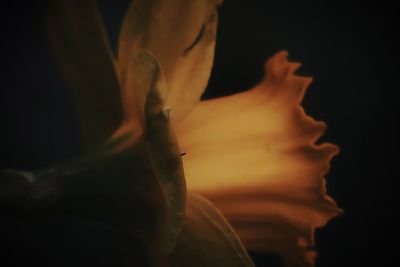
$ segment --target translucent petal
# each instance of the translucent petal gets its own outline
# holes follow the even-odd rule
[[[314,229],[323,225],[340,211],[334,202],[326,195],[323,177],[328,170],[330,160],[338,151],[336,146],[329,144],[316,145],[315,141],[321,136],[325,129],[325,125],[305,115],[300,103],[311,79],[294,75],[300,64],[287,62],[287,52],[280,52],[267,62],[265,80],[253,89],[234,95],[200,103],[189,116],[175,126],[182,151],[187,154],[183,157],[188,190],[203,194],[219,208],[238,232],[247,249],[281,253],[287,263],[307,266],[312,265],[316,254],[312,250]]]
[[[182,230],[179,237],[176,249],[169,258],[169,266],[217,267],[225,266],[234,267],[255,267],[248,255],[246,250],[239,239],[237,235],[218,209],[217,209],[208,201],[202,197],[197,195],[189,195],[186,213]]]
[[[179,119],[189,111],[199,99],[207,84],[211,70],[213,60],[217,20],[216,15],[216,7],[219,1],[215,0],[195,0],[191,1],[181,0],[138,0],[133,2],[124,19],[119,43],[118,58],[118,71],[123,90],[123,99],[126,116],[138,116],[134,108],[143,101],[144,94],[140,92],[140,88],[133,89],[132,76],[138,75],[129,71],[128,65],[134,55],[141,49],[148,49],[158,58],[164,71],[168,90],[167,102],[174,114],[174,118]]]

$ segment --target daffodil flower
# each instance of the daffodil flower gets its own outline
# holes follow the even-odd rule
[[[70,82],[81,124],[83,144],[86,152],[82,157],[50,168],[29,172],[6,170],[1,173],[1,181],[9,190],[2,190],[2,202],[28,209],[59,208],[68,211],[107,219],[120,229],[124,260],[127,266],[137,264],[144,248],[148,266],[158,266],[163,262],[169,266],[253,266],[245,249],[280,253],[286,265],[313,266],[315,257],[314,244],[314,231],[340,212],[335,202],[327,196],[323,177],[328,170],[330,160],[337,152],[337,147],[330,144],[314,144],[324,131],[325,125],[306,116],[300,104],[311,79],[294,75],[300,64],[288,62],[286,52],[280,52],[266,63],[264,80],[254,88],[239,94],[207,101],[199,101],[211,73],[216,36],[218,0],[135,0],[128,9],[121,30],[117,56],[113,56],[109,48],[107,37],[94,1],[58,0],[49,5],[48,27],[50,42],[57,60],[66,78]]]

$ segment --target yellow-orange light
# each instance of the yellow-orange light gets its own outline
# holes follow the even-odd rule
[[[311,82],[311,78],[301,77],[294,74],[301,64],[287,62],[287,52],[280,52],[266,63],[266,75],[264,81],[254,88],[242,93],[200,103],[186,119],[176,124],[176,129],[181,148],[187,154],[183,157],[185,174],[189,191],[203,194],[217,206],[232,224],[248,249],[280,253],[289,264],[312,265],[315,258],[313,234],[316,227],[322,226],[331,218],[338,214],[339,210],[334,202],[327,196],[323,177],[329,169],[329,161],[339,151],[336,146],[329,144],[316,145],[315,141],[321,136],[325,129],[324,123],[316,121],[306,115],[300,105],[306,89]]]

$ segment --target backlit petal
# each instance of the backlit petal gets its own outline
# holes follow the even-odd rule
[[[118,51],[118,68],[119,76],[123,89],[123,99],[126,116],[138,116],[135,106],[144,101],[145,94],[141,93],[139,88],[133,89],[132,76],[138,75],[130,72],[128,66],[133,56],[141,49],[150,50],[159,60],[164,71],[168,90],[167,102],[171,107],[175,118],[179,118],[186,114],[194,105],[198,101],[206,86],[208,81],[213,61],[217,19],[216,14],[217,0],[196,0],[192,1],[182,0],[136,0],[130,7],[123,22]],[[195,42],[200,35],[201,39]]]

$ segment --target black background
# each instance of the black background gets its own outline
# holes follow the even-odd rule
[[[205,98],[226,95],[250,88],[261,80],[263,62],[282,49],[289,50],[291,59],[304,63],[300,73],[314,77],[314,81],[305,98],[303,104],[308,114],[327,123],[328,129],[323,139],[340,145],[341,154],[332,161],[332,169],[327,177],[327,186],[330,194],[345,211],[344,215],[331,221],[327,226],[317,232],[318,266],[388,266],[396,264],[399,233],[396,217],[397,210],[397,194],[399,134],[397,127],[399,104],[398,51],[396,17],[399,10],[390,2],[322,1],[226,1],[220,10],[220,22],[215,64]],[[47,46],[44,30],[45,4],[38,1],[11,1],[0,4],[1,49],[0,68],[0,113],[1,119],[0,168],[33,169],[79,155],[78,128],[69,93],[53,62]],[[52,266],[111,266],[116,253],[111,235],[105,234],[108,227],[91,221],[59,216],[45,222],[36,219],[28,221],[3,216],[0,240],[1,245],[0,256],[3,262],[11,260],[15,263],[57,263]],[[111,1],[101,0],[100,4],[113,47],[115,47],[122,16],[128,1]],[[274,266],[274,261],[264,255],[254,255],[259,266]]]

